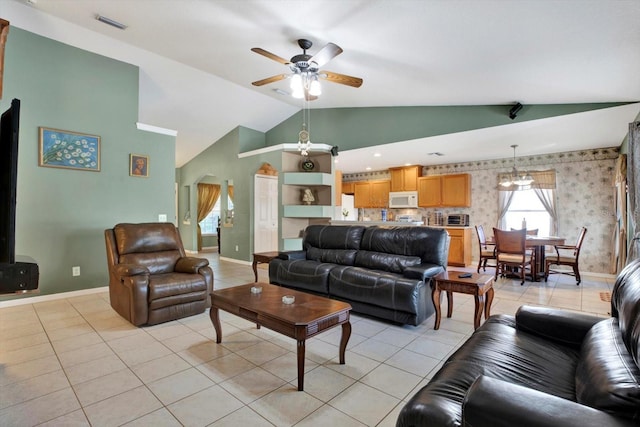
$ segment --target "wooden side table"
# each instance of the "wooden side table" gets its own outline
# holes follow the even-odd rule
[[[269,263],[273,259],[278,257],[279,253],[278,251],[271,251],[273,252],[253,253],[253,259],[252,266],[254,273],[255,278],[255,282],[258,282],[257,263]]]
[[[436,313],[434,330],[438,330],[440,325],[441,315],[440,305],[441,295],[441,291],[446,291],[448,305],[447,312],[448,319],[452,316],[453,302],[453,292],[473,295],[475,300],[474,323],[474,330],[480,326],[480,320],[484,309],[485,321],[490,315],[490,308],[493,300],[494,292],[493,285],[494,279],[493,275],[470,273],[472,277],[462,278],[458,276],[469,272],[450,270],[435,276],[432,288],[432,297]]]

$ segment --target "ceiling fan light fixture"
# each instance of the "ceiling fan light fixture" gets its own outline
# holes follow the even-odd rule
[[[257,47],[251,48],[252,52],[259,54],[288,67],[290,74],[280,74],[252,82],[252,86],[261,86],[290,78],[291,90],[296,98],[304,98],[310,101],[317,99],[322,92],[319,79],[324,79],[330,82],[358,88],[364,81],[360,78],[318,69],[344,51],[334,43],[328,43],[314,55],[307,54],[307,50],[314,44],[310,41],[305,39],[298,39],[298,46],[304,50],[302,54],[295,55],[289,60]]]
[[[302,83],[302,78],[301,74],[297,73],[291,76],[290,87],[293,91],[302,91],[303,81]]]
[[[316,74],[311,82],[309,88],[309,94],[313,96],[317,96],[321,95],[322,92],[320,83],[318,80],[318,78]]]

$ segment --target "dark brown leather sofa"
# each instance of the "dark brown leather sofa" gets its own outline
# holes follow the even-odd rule
[[[428,384],[414,395],[402,409],[397,420],[397,427],[463,426],[484,427],[516,426],[520,427],[543,426],[639,426],[640,420],[640,259],[629,263],[616,280],[611,299],[611,317],[606,319],[579,313],[541,307],[521,307],[515,316],[498,315],[490,317],[445,363]]]
[[[111,306],[123,317],[136,326],[156,324],[201,313],[210,306],[210,293],[213,288],[213,274],[207,259],[187,257],[177,228],[172,223],[155,223],[127,224],[123,223],[105,231],[106,248],[109,273],[109,289]]]

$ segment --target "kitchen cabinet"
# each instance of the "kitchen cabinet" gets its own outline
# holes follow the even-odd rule
[[[388,206],[388,202],[390,189],[390,180],[380,180],[378,181],[359,181],[354,183],[354,208],[384,208]]]
[[[422,174],[422,166],[416,165],[415,166],[411,166],[392,168],[389,169],[391,178],[391,191],[417,191],[417,180]]]
[[[441,180],[440,176],[429,176],[418,178],[418,205],[421,207],[438,207],[442,206],[442,197]]]
[[[447,227],[446,229],[450,236],[450,244],[448,260],[448,265],[464,267],[471,264],[471,241],[472,235],[470,227]]]
[[[344,194],[354,194],[354,182],[346,182],[342,181],[341,193]]]
[[[418,184],[418,205],[421,207],[471,207],[471,175],[465,173],[461,174],[436,175],[417,178]]]

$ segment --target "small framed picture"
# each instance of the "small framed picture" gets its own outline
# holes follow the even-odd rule
[[[149,157],[144,155],[134,154],[130,154],[130,176],[139,177],[148,177],[149,167]]]

